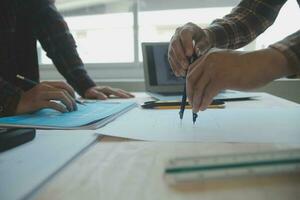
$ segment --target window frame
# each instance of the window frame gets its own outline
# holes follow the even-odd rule
[[[144,76],[142,63],[139,59],[139,44],[140,40],[139,35],[139,12],[142,11],[147,11],[142,9],[140,10],[139,9],[140,0],[132,0],[132,6],[131,11],[133,14],[133,33],[134,61],[131,63],[84,63],[85,68],[90,76],[96,81],[115,81],[113,80],[122,81],[144,81]],[[55,68],[54,64],[43,64],[39,63],[40,67],[40,71],[42,80],[63,80],[63,77],[56,70],[52,70]],[[217,7],[221,6],[230,5],[232,6],[237,4],[238,0],[219,0]],[[217,3],[214,1],[205,1],[201,3],[203,8],[208,7],[212,7],[211,5]]]

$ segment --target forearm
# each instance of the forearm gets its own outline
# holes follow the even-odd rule
[[[251,52],[246,53],[241,56],[241,58],[244,62],[244,65],[250,69],[247,74],[251,76],[252,72],[256,74],[258,87],[263,85],[275,79],[291,75],[300,74],[300,31],[297,32],[278,42],[272,45],[268,48]]]
[[[240,77],[240,82],[235,85],[242,86],[242,88],[234,88],[237,89],[251,89],[260,87],[276,79],[297,73],[297,68],[291,67],[289,66],[288,61],[284,55],[280,52],[272,48],[268,48],[264,49],[255,51],[242,53],[238,59],[242,70],[244,75]]]
[[[43,4],[43,10],[37,13],[37,15],[33,21],[35,27],[35,31],[38,38],[43,48],[47,52],[47,56],[52,59],[53,63],[57,68],[60,73],[65,77],[68,82],[79,94],[83,96],[85,91],[89,88],[96,85],[88,75],[85,69],[82,61],[77,52],[76,47],[75,41],[72,36],[66,23],[63,18],[60,14],[55,7],[53,3],[48,2],[46,6]]]
[[[221,19],[217,19],[211,23],[207,29],[211,36],[213,42],[213,46],[218,48],[231,49],[236,49],[242,47],[246,45],[252,41],[260,34],[266,30],[272,24],[276,18],[281,8],[286,1],[286,0],[279,1],[269,0],[260,1],[252,0],[243,0],[238,6],[233,9],[231,13],[225,16]]]
[[[14,115],[17,107],[20,100],[21,94],[22,91],[18,88],[15,87],[11,85],[0,77],[0,92],[1,90],[0,97],[0,117],[12,115]]]

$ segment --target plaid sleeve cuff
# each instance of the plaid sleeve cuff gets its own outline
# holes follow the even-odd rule
[[[283,53],[283,54],[286,58],[289,66],[296,66],[300,71],[300,31],[297,31],[297,32],[276,43],[271,45],[270,46],[270,47],[275,49]]]
[[[205,29],[208,33],[210,36],[210,42],[211,42],[213,47],[222,48],[227,48],[232,49],[233,47],[232,45],[230,46],[228,38],[228,35],[226,31],[222,26],[216,25],[210,25],[209,27]]]

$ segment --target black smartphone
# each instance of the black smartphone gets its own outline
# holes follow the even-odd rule
[[[33,140],[36,134],[36,133],[35,129],[29,128],[0,128],[0,152],[10,149],[25,143],[30,141]]]

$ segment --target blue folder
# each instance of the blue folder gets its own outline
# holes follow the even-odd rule
[[[129,110],[134,107],[137,103],[129,102],[105,102],[95,101],[97,102],[87,103],[84,105],[78,105],[78,110],[73,112],[63,113],[50,109],[43,109],[39,111],[29,114],[20,115],[9,117],[4,117],[0,118],[0,127],[30,127],[34,128],[57,129],[93,129],[98,128],[104,125],[112,120],[121,114]]]

